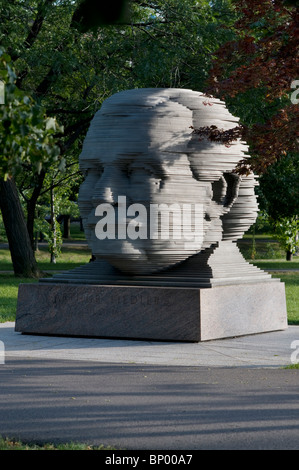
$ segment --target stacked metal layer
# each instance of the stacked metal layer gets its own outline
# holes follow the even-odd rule
[[[216,283],[253,281],[259,279],[270,279],[269,275],[245,262],[234,242],[242,237],[256,219],[258,207],[254,189],[256,182],[254,175],[238,176],[234,171],[237,164],[241,159],[250,158],[246,153],[247,147],[243,141],[235,141],[229,146],[200,137],[192,130],[213,125],[222,130],[231,129],[238,125],[239,120],[230,114],[222,101],[207,97],[201,93],[184,89],[135,89],[117,93],[106,100],[92,121],[84,143],[79,165],[86,177],[79,194],[79,205],[88,244],[97,261],[72,272],[55,276],[55,280],[63,282],[109,282],[154,284],[190,282],[194,285],[210,286]],[[199,225],[195,216],[191,217],[188,235],[193,237],[186,239],[183,229],[184,208],[201,208]],[[151,207],[161,208],[163,204],[169,211],[167,220],[160,215],[159,223],[152,232]],[[110,212],[114,226],[107,224],[107,236],[99,239],[96,230],[98,222]],[[142,218],[136,209],[142,206],[145,211]]]

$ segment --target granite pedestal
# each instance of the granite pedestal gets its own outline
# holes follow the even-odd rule
[[[277,279],[269,281],[245,284],[218,286],[207,288],[138,286],[62,284],[56,283],[21,284],[19,290],[15,331],[30,334],[97,337],[196,342],[287,329],[287,321],[284,284]]]

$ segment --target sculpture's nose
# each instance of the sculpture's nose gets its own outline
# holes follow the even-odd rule
[[[109,167],[105,168],[94,189],[92,198],[92,202],[95,207],[101,204],[105,203],[116,204],[117,200],[117,176],[116,171],[112,168]]]

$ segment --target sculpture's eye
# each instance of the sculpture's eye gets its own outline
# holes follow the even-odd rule
[[[95,180],[95,181],[101,177],[103,173],[104,169],[103,165],[99,164],[96,168],[91,168],[85,171],[84,174],[85,179],[91,180]]]
[[[238,175],[233,173],[224,173],[224,175],[218,180],[212,183],[213,200],[222,205],[226,208],[230,208],[234,202],[238,194],[240,183],[240,179]]]
[[[152,166],[147,164],[139,163],[134,162],[129,165],[128,166],[126,172],[127,176],[130,180],[131,185],[132,184],[145,183],[149,181],[150,179],[153,183],[157,182],[157,185],[161,179],[161,176],[157,174],[156,170]]]
[[[215,181],[212,183],[213,201],[215,201],[220,204],[224,204],[225,197],[226,193],[227,185],[224,177],[222,176],[219,180]]]
[[[138,165],[131,165],[128,170],[128,176],[130,179],[131,183],[137,182],[144,183],[148,178],[153,176],[153,172],[148,168]]]

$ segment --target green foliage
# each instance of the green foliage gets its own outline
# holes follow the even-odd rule
[[[299,235],[299,221],[298,216],[292,215],[285,217],[281,216],[277,211],[276,219],[268,214],[265,210],[261,210],[258,216],[256,223],[249,232],[252,236],[253,243],[256,244],[258,240],[255,240],[255,231],[261,231],[270,233],[272,237],[277,241],[282,250],[286,253],[288,252],[294,254],[299,246],[298,233]],[[257,258],[261,259],[266,258],[272,259],[281,257],[280,256],[277,243],[269,242],[266,244],[262,242],[263,251],[255,254],[252,258]],[[250,257],[248,254],[248,249],[242,252],[246,257]]]
[[[259,193],[260,197],[260,206],[275,220],[282,218],[291,218],[294,216],[299,215],[299,154],[288,154],[272,165],[268,168],[266,173],[261,176],[260,181]]]
[[[7,241],[6,238],[6,233],[2,217],[1,212],[0,213],[0,243],[6,242]]]
[[[274,224],[275,232],[275,236],[284,250],[287,252],[294,254],[299,246],[298,231],[299,233],[299,219],[295,216],[291,218],[281,218],[275,221]]]
[[[13,176],[22,170],[23,163],[31,164],[38,173],[44,165],[57,160],[59,153],[59,149],[55,143],[54,133],[63,130],[58,125],[55,119],[51,117],[46,117],[44,109],[33,100],[29,95],[18,89],[15,84],[16,76],[13,70],[10,57],[0,49],[0,78],[4,84],[5,100],[4,104],[0,105],[0,177],[6,178],[9,175]]]
[[[292,5],[286,7],[283,0],[235,0],[234,4],[237,20],[234,25],[230,27],[232,34],[232,39],[220,47],[216,54],[208,81],[208,89],[210,93],[228,102],[231,111],[241,118],[243,125],[243,138],[249,145],[251,160],[244,159],[239,166],[239,171],[245,173],[250,169],[261,175],[271,165],[288,154],[297,152],[296,135],[297,135],[299,106],[290,99],[290,95],[292,83],[297,78],[298,68],[297,58],[295,53],[298,43],[297,25],[298,21],[298,10]]]
[[[48,244],[48,250],[51,255],[51,259],[56,260],[60,255],[63,241],[60,224],[58,222],[56,218],[55,218],[52,225],[44,220],[40,221],[40,230],[43,234]]]
[[[286,298],[288,321],[289,324],[294,324],[299,325],[299,309],[298,305],[299,287],[299,278],[298,273],[293,273],[291,271],[284,273],[276,273],[272,276],[278,278],[285,283],[286,293]]]
[[[266,172],[260,177],[260,186],[258,190],[260,206],[264,215],[264,220],[268,221],[274,233],[274,237],[278,240],[281,247],[287,252],[291,254],[295,253],[299,245],[298,239],[299,225],[298,219],[299,209],[299,154],[287,154],[268,168]]]

